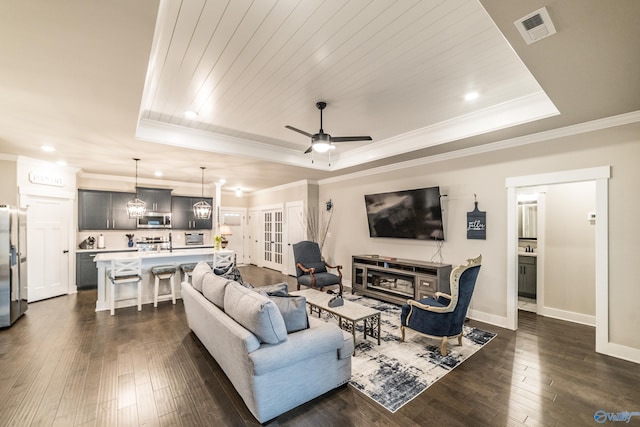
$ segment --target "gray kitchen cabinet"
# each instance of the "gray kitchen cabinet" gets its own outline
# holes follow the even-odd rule
[[[76,285],[78,289],[93,289],[97,288],[97,283],[98,279],[97,274],[97,267],[94,259],[97,252],[84,252],[80,253],[76,253]]]
[[[79,252],[76,253],[76,285],[78,290],[87,289],[96,289],[98,281],[98,271],[97,266],[94,260],[96,255],[100,253],[122,252],[124,250],[114,251],[106,251]]]
[[[149,212],[167,213],[172,211],[172,202],[171,189],[137,187],[137,192],[138,198],[146,203],[146,210]]]
[[[176,196],[172,196],[172,229],[199,230],[211,230],[213,223],[213,212],[210,218],[205,220],[195,218],[193,211],[193,205],[203,199],[202,197]],[[204,198],[206,202],[213,206],[213,198]]]
[[[530,256],[519,256],[518,285],[518,295],[521,296],[535,299],[537,294],[537,258]]]
[[[127,202],[135,197],[135,193],[130,193],[90,190],[78,190],[78,228],[80,231],[85,230],[133,230],[137,228],[137,222],[135,218],[129,218],[127,213],[126,206]]]

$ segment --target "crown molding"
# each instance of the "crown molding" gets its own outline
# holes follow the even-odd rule
[[[309,158],[300,151],[284,148],[246,139],[234,137],[192,128],[146,119],[141,119],[138,124],[136,132],[136,138],[145,141],[186,148],[229,155],[234,155],[313,169],[329,171],[328,162],[319,162],[310,163]]]
[[[542,90],[529,95],[496,105],[400,135],[341,152],[330,154],[315,154],[319,161],[309,163],[309,157],[300,151],[271,145],[247,139],[233,137],[203,130],[171,124],[146,118],[140,118],[136,132],[136,138],[151,142],[224,154],[247,157],[284,164],[326,171],[335,171],[400,154],[425,148],[545,118],[559,114],[558,110]]]
[[[535,93],[444,121],[423,128],[347,151],[336,156],[336,162],[332,161],[331,169],[335,171],[348,167],[356,166],[366,162],[374,161],[416,150],[427,148],[478,135],[558,115],[559,111],[543,91]]]
[[[640,110],[618,115],[555,129],[495,142],[479,146],[462,149],[440,154],[379,167],[340,176],[319,180],[320,185],[338,182],[390,172],[412,167],[420,166],[470,156],[523,146],[559,138],[581,134],[624,125],[640,122]]]
[[[255,191],[250,193],[249,195],[257,195],[270,193],[272,192],[284,190],[297,187],[304,185],[318,185],[320,181],[305,179],[281,185],[265,189]]]

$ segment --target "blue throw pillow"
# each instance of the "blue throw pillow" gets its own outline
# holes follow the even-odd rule
[[[275,303],[283,317],[287,333],[291,333],[306,329],[309,327],[308,317],[306,307],[306,298],[302,296],[269,296],[268,298]]]
[[[213,271],[216,275],[221,276],[225,275],[231,268],[233,266],[232,264],[228,265],[228,266],[220,268],[214,268]]]
[[[245,287],[251,289],[255,287],[247,282],[243,281],[241,274],[237,267],[233,263],[227,267],[227,271],[221,276],[237,282],[241,285]]]
[[[265,296],[279,296],[284,297],[288,296],[288,285],[285,281],[281,283],[272,285],[255,287],[254,286],[253,290]]]

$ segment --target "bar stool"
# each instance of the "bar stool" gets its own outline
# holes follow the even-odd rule
[[[174,277],[176,271],[176,267],[171,265],[166,265],[162,266],[156,266],[151,268],[151,271],[155,277],[154,292],[154,307],[158,307],[157,306],[158,301],[172,300],[173,304],[176,304]],[[166,279],[170,279],[170,293],[159,295],[159,281]]]
[[[182,281],[186,282],[191,283],[191,279],[192,273],[196,265],[196,263],[189,263],[185,264],[180,264],[180,269],[182,273]]]
[[[109,278],[111,282],[110,291],[111,291],[110,300],[110,313],[113,317],[115,310],[115,301],[134,299],[129,297],[116,299],[116,289],[121,285],[132,283],[137,284],[137,305],[138,311],[141,311],[142,292],[142,288],[141,284],[142,280],[141,271],[141,258],[136,259],[116,260],[111,260],[111,269],[109,273]]]

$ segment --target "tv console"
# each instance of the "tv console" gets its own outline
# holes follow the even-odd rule
[[[451,264],[445,264],[422,261],[372,255],[354,255],[352,259],[352,293],[376,298],[385,301],[398,304],[404,304],[409,299],[417,300],[433,295],[436,291],[449,293],[449,278],[452,268]]]

